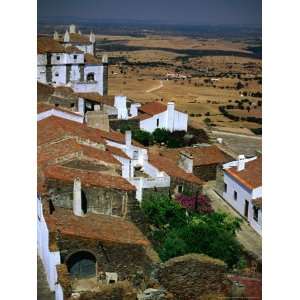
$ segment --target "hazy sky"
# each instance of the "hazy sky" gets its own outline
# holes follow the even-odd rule
[[[207,25],[228,24],[261,24],[261,0],[38,0],[38,17],[69,16],[79,17],[87,19],[98,19],[96,20],[107,19],[122,20],[122,19],[151,21],[152,20],[160,20],[161,22],[183,24],[203,24]]]

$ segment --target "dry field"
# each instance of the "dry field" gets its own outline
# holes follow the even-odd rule
[[[116,51],[108,52],[109,57],[124,57],[131,63],[140,63],[136,65],[128,65],[120,63],[109,66],[109,94],[124,94],[130,99],[142,103],[150,101],[161,101],[165,103],[171,100],[175,101],[177,109],[189,113],[190,120],[203,124],[204,119],[210,118],[213,123],[218,126],[234,128],[258,128],[259,124],[242,121],[238,122],[232,121],[220,114],[218,107],[222,105],[233,104],[235,100],[240,100],[244,98],[251,100],[254,107],[261,98],[241,97],[241,91],[254,92],[261,92],[261,85],[254,77],[261,76],[261,59],[233,56],[215,56],[189,57],[188,61],[184,62],[178,58],[186,55],[164,50],[164,49],[196,49],[225,50],[245,52],[247,45],[241,42],[237,43],[221,40],[203,40],[180,37],[150,36],[146,38],[119,36],[96,36],[101,40],[117,41],[125,45],[146,47],[165,48],[162,50],[152,50]],[[186,79],[166,80],[164,76],[168,73],[174,73],[177,68],[182,66],[197,69],[209,68],[219,72],[244,72],[240,79],[224,77],[214,80],[210,83],[204,81],[207,77],[194,76]],[[166,65],[153,66],[141,65],[143,63],[165,63]],[[184,75],[192,75],[187,68],[179,74]],[[245,87],[237,91],[236,86],[240,81]],[[260,113],[253,110],[251,115],[256,116]],[[236,113],[246,114],[247,110]],[[245,76],[250,79],[244,80]]]

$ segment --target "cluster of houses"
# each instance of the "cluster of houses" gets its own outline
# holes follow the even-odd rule
[[[131,279],[138,271],[148,275],[152,265],[157,262],[150,243],[141,231],[143,220],[140,211],[141,203],[148,193],[165,193],[173,195],[187,191],[201,193],[204,182],[216,179],[218,166],[223,166],[224,174],[224,185],[223,198],[242,215],[246,218],[257,232],[261,234],[261,157],[246,158],[242,156],[235,160],[224,152],[216,145],[152,151],[132,139],[131,131],[122,133],[111,128],[109,121],[113,118],[120,120],[136,120],[142,130],[152,132],[157,128],[164,128],[171,131],[182,130],[187,131],[188,115],[176,110],[174,102],[163,103],[157,102],[142,104],[130,103],[124,95],[108,96],[108,60],[105,54],[100,61],[95,55],[95,36],[92,32],[87,38],[73,25],[61,36],[55,32],[53,37],[38,37],[37,87],[38,173],[37,183],[38,191],[37,202],[38,252],[45,269],[50,289],[55,292],[56,300],[67,299],[69,289],[65,285],[64,276],[78,278],[106,276],[108,283]]]

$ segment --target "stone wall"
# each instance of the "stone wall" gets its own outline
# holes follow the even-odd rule
[[[88,213],[89,212],[125,217],[129,219],[134,219],[137,214],[138,216],[139,205],[135,197],[135,192],[133,191],[125,192],[127,191],[116,190],[107,188],[93,187],[82,187],[82,200],[85,205]],[[64,182],[52,179],[47,179],[47,185],[51,199],[55,207],[59,207],[72,209],[73,205],[73,183]]]
[[[228,295],[230,285],[226,276],[226,264],[219,260],[211,258],[205,255],[197,254],[190,254],[173,258],[163,264],[158,272],[158,279],[161,285],[168,291],[174,295],[176,300],[196,300],[205,299],[210,295]]]
[[[118,273],[118,280],[128,280],[133,282],[137,274],[142,274],[142,278],[149,278],[150,275],[157,261],[145,246],[134,244],[123,244],[104,241],[99,241],[85,238],[70,236],[63,234],[57,235],[57,244],[60,250],[62,263],[67,265],[69,256],[79,251],[90,251],[96,257],[97,265],[97,272],[114,272]]]
[[[182,186],[183,188],[183,192],[187,192],[187,191],[192,194],[195,195],[198,193],[200,194],[202,190],[202,185],[195,184],[178,178],[172,177],[171,176],[171,181],[170,188],[171,194],[177,193],[178,191],[178,186]]]
[[[216,178],[216,171],[218,164],[209,164],[211,165],[194,166],[193,170],[193,174],[197,176],[199,178],[205,181],[215,180]]]

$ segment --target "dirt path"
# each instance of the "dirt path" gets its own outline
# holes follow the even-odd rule
[[[157,90],[162,88],[164,85],[163,86],[163,82],[161,79],[160,82],[159,86],[157,86],[147,90],[146,93],[150,93]]]
[[[261,237],[251,227],[246,220],[242,223],[241,230],[237,234],[238,241],[242,244],[245,249],[256,256],[260,261],[262,258],[262,241]],[[203,187],[203,192],[211,199],[213,208],[217,211],[227,213],[240,218],[242,217],[228,204],[214,191],[215,183],[216,182],[212,181],[207,183]]]

